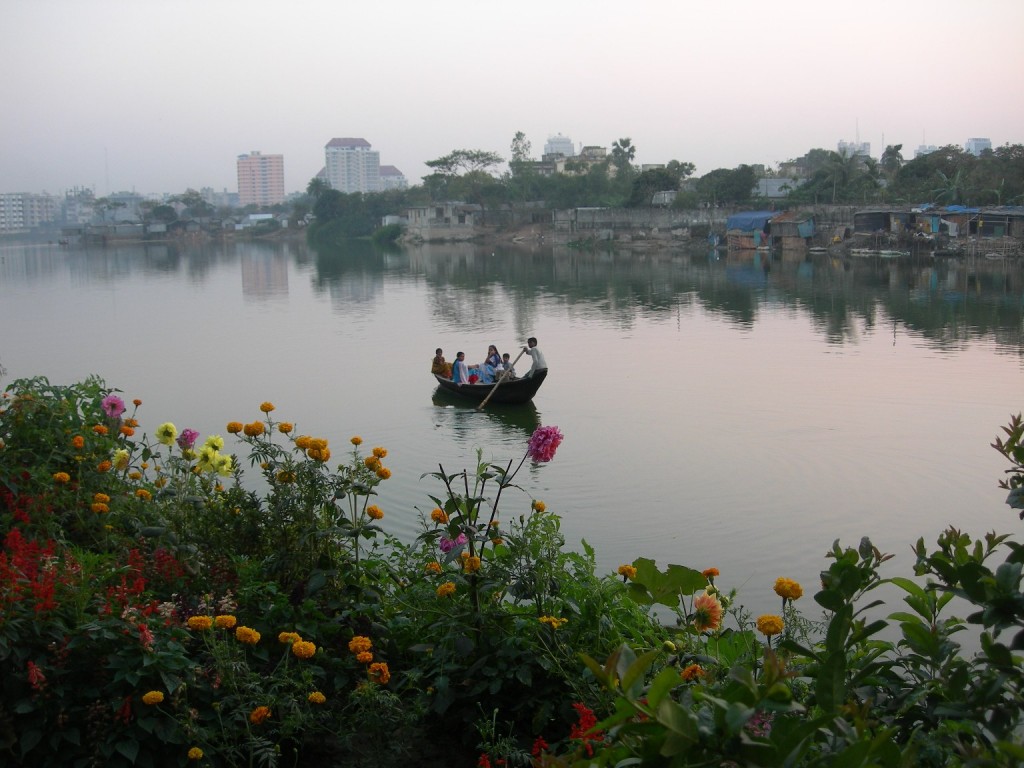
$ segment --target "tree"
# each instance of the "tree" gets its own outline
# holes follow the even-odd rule
[[[531,144],[526,138],[525,134],[519,130],[514,137],[511,146],[511,159],[510,163],[515,173],[515,165],[521,165],[531,161]]]
[[[697,181],[697,190],[702,200],[714,203],[728,203],[737,204],[744,203],[750,200],[756,181],[756,173],[751,166],[744,164],[734,169],[717,169],[706,174]]]
[[[171,197],[169,201],[179,203],[185,206],[185,214],[192,217],[201,218],[211,215],[214,211],[214,207],[204,199],[200,192],[189,187],[184,193]]]
[[[882,169],[890,179],[893,179],[903,165],[904,159],[901,153],[902,143],[895,145],[888,145],[880,158],[880,164]]]
[[[696,167],[693,163],[687,162],[681,162],[677,160],[671,160],[666,166],[666,170],[674,176],[677,180],[677,188],[679,183],[688,178],[695,172]]]
[[[651,205],[653,196],[656,192],[671,191],[678,191],[680,178],[666,168],[659,168],[642,172],[633,180],[631,197],[627,203],[627,207],[645,207]]]
[[[632,170],[632,164],[636,153],[636,149],[629,137],[615,140],[612,145],[611,160],[618,173],[627,174]]]
[[[309,181],[306,188],[306,193],[315,203],[323,193],[332,188],[328,181],[320,176],[316,176]]]
[[[445,193],[432,199],[442,199],[450,196],[454,193],[465,194],[468,201],[484,205],[486,192],[495,180],[489,170],[505,161],[496,153],[480,150],[464,150],[460,149],[440,158],[424,163],[429,167],[435,169],[435,173],[423,178],[425,182],[433,191]]]
[[[939,185],[931,191],[935,202],[947,205],[956,205],[963,204],[968,194],[964,169],[960,167],[954,174],[949,175],[937,170]]]

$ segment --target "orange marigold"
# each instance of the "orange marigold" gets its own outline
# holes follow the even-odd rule
[[[311,703],[317,705],[323,705],[326,701],[326,697],[322,692],[318,691],[313,691],[308,695],[307,700]]]
[[[80,449],[84,447],[84,439],[81,435],[77,435],[73,437],[72,444],[75,449]]]
[[[130,437],[134,435],[135,431],[133,428],[127,425],[122,425],[119,429],[120,434],[127,437]]]
[[[316,646],[314,643],[307,641],[301,640],[291,644],[291,650],[294,655],[301,659],[307,659],[312,657],[316,652]]]
[[[452,582],[448,581],[437,587],[436,592],[437,596],[442,597],[448,597],[455,593],[456,589],[456,585]]]
[[[800,598],[803,593],[803,589],[799,583],[791,579],[781,577],[776,580],[774,587],[774,592],[785,600],[795,600]]]
[[[366,510],[366,513],[369,518],[376,520],[382,519],[384,515],[378,506],[374,505],[369,505]]]
[[[217,628],[226,629],[231,629],[235,627],[237,623],[236,617],[232,615],[217,615],[214,620],[214,623]]]
[[[354,436],[350,438],[350,442],[355,446],[359,446],[363,441],[361,437],[359,436]]]
[[[425,567],[426,572],[430,573],[439,574],[442,572],[442,568],[441,564],[437,561],[433,561],[428,563]]]
[[[298,633],[292,632],[281,632],[278,636],[278,640],[280,643],[291,644],[302,640],[301,636]]]
[[[390,673],[387,663],[383,662],[376,662],[370,665],[368,672],[368,676],[372,681],[385,686],[390,680]]]
[[[226,429],[227,433],[236,434],[243,431],[244,426],[241,422],[235,421],[231,421],[226,425]]]
[[[712,567],[702,571],[702,576],[712,582],[714,578],[720,575],[719,569]]]
[[[100,435],[107,435],[109,430],[106,426],[98,424],[92,427],[92,431]]]
[[[109,460],[104,460],[97,465],[96,471],[100,473],[104,473],[108,472],[111,468],[112,464]]]
[[[389,468],[381,466],[376,471],[377,475],[380,479],[385,480],[390,478],[392,474]]]
[[[370,650],[372,646],[372,641],[368,637],[356,635],[349,641],[348,646],[349,650],[354,654]]]
[[[265,413],[269,413],[275,410],[275,406],[269,401],[264,401],[260,406],[260,410]]]
[[[636,577],[637,573],[637,568],[629,564],[623,564],[618,567],[617,572],[620,575],[625,579],[632,579]]]
[[[246,626],[239,626],[235,631],[236,639],[245,644],[251,645],[255,645],[260,641],[261,635],[259,632]]]
[[[705,676],[706,672],[699,664],[691,664],[681,670],[680,677],[685,681],[693,681]]]
[[[64,484],[69,483],[71,479],[70,475],[66,472],[58,472],[53,474],[53,478],[54,482],[60,484]]]
[[[243,433],[247,436],[252,437],[261,436],[264,432],[264,424],[261,422],[252,422],[243,426]]]
[[[278,426],[278,431],[283,434],[288,434],[292,431],[294,427],[292,423],[285,422],[281,422]]]
[[[189,618],[186,622],[186,626],[190,629],[198,631],[205,631],[210,629],[213,625],[213,619],[211,616],[201,615],[197,615]]]
[[[307,450],[307,456],[315,461],[323,463],[327,462],[330,459],[331,455],[329,448],[314,448],[312,447]]]
[[[368,664],[373,661],[373,653],[369,651],[363,651],[355,655],[356,659],[359,663]]]
[[[145,489],[136,489],[135,496],[144,501],[149,501],[152,497],[151,492]]]
[[[141,405],[143,401],[141,399],[137,398],[133,400],[133,404],[137,407]]]
[[[435,508],[431,513],[431,519],[435,522],[439,524],[446,524],[450,521],[447,515],[441,508]]]
[[[250,722],[255,725],[260,725],[272,716],[272,712],[270,708],[266,706],[258,706],[250,713],[249,718]]]
[[[784,622],[782,618],[776,615],[761,615],[756,621],[756,626],[758,630],[767,637],[779,634],[783,631],[784,626]]]
[[[302,450],[305,450],[310,447],[310,443],[312,439],[310,436],[302,435],[303,436],[298,436],[295,440],[296,447]]]
[[[90,507],[91,511],[97,514],[103,514],[109,512],[109,507],[106,503],[98,502],[93,502]]]
[[[385,448],[381,447],[374,447],[372,450],[372,455],[379,459],[385,458],[389,452]]]

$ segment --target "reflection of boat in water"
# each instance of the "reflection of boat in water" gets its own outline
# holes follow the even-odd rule
[[[440,388],[455,395],[477,402],[481,402],[491,395],[488,404],[516,405],[530,402],[548,375],[546,369],[538,372],[532,376],[506,380],[498,384],[494,383],[480,384],[459,384],[445,377],[433,374]]]
[[[528,437],[540,426],[540,414],[532,401],[519,405],[498,405],[492,407],[493,399],[483,411],[477,411],[475,404],[467,399],[454,394],[443,388],[439,387],[435,390],[432,400],[434,406],[444,409],[449,409],[460,414],[471,414],[482,413],[489,422],[496,422],[505,428],[518,431]]]
[[[909,251],[887,250],[878,250],[870,249],[854,248],[849,251],[852,256],[863,257],[894,258],[908,257],[912,255]]]

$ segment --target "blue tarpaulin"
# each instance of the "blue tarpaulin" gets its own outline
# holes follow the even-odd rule
[[[754,211],[734,214],[728,217],[726,227],[727,231],[737,230],[748,232],[763,230],[771,219],[779,213],[778,211]]]

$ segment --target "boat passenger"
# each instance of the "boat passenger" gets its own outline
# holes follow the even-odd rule
[[[468,367],[465,361],[465,353],[461,351],[457,353],[457,357],[453,367],[453,371],[452,380],[458,384],[462,384],[469,383],[469,372]]]
[[[489,345],[486,359],[480,366],[480,373],[483,383],[490,383],[494,381],[502,369],[502,359],[495,345]]]
[[[443,350],[437,347],[435,356],[432,361],[431,368],[431,373],[447,378],[451,378],[452,374],[452,364],[447,362],[443,355]]]
[[[509,379],[516,378],[516,373],[511,361],[509,352],[502,355],[502,369],[507,372],[504,378]]]

